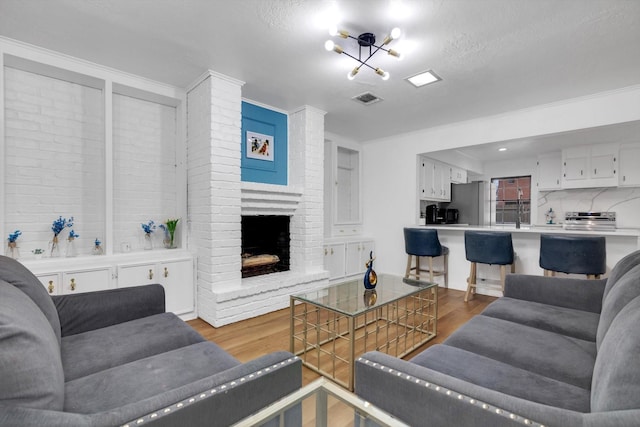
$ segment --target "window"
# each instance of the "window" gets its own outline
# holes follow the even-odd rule
[[[520,222],[523,224],[530,224],[530,220],[531,204],[530,200],[531,196],[531,176],[521,176],[517,177],[492,178],[492,186],[496,189],[495,198],[495,224],[515,224],[518,213],[518,199],[520,199]]]

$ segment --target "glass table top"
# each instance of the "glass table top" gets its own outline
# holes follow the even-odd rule
[[[356,316],[378,307],[437,286],[437,284],[385,274],[379,274],[377,285],[374,290],[365,290],[362,278],[358,278],[309,292],[293,295],[294,299],[306,302],[350,316]]]

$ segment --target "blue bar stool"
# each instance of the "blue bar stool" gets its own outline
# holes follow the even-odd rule
[[[464,301],[467,302],[471,293],[475,293],[477,277],[477,264],[500,265],[500,283],[503,292],[506,274],[506,266],[511,265],[511,273],[515,273],[515,258],[512,241],[511,233],[507,232],[481,231],[465,231],[465,247],[466,259],[471,262],[470,274],[467,280],[468,285]]]
[[[606,240],[604,236],[574,236],[558,234],[541,234],[540,239],[540,252],[539,263],[540,267],[544,269],[544,276],[554,276],[555,272],[559,272],[571,274],[585,274],[590,279],[599,279],[601,275],[606,272]]]
[[[445,287],[448,287],[448,260],[449,250],[446,246],[442,246],[439,240],[437,230],[424,228],[404,228],[405,249],[408,256],[405,278],[413,276],[420,281],[420,272],[429,273],[429,281],[433,282],[434,276],[444,276],[444,281]],[[443,270],[434,270],[433,263],[433,258],[443,256]],[[420,268],[420,257],[428,257],[428,269]],[[412,267],[412,257],[415,257],[415,267]]]

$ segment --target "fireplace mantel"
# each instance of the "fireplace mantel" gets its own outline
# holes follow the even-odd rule
[[[248,182],[242,182],[241,187],[241,209],[242,215],[278,215],[293,216],[300,202],[302,195],[302,191],[286,186]]]

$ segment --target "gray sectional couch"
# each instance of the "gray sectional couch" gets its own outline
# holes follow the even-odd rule
[[[619,261],[606,280],[589,280],[521,275],[508,275],[504,295],[452,334],[441,344],[432,346],[407,362],[375,351],[366,353],[357,360],[355,390],[358,395],[412,425],[445,426],[501,426],[524,425],[565,426],[640,426],[640,250]]]
[[[226,426],[247,416],[301,387],[301,361],[288,352],[276,352],[242,364],[212,342],[206,341],[188,325],[171,313],[165,313],[164,291],[160,284],[64,296],[50,296],[35,276],[16,260],[0,256],[0,426],[72,426],[151,425]]]

